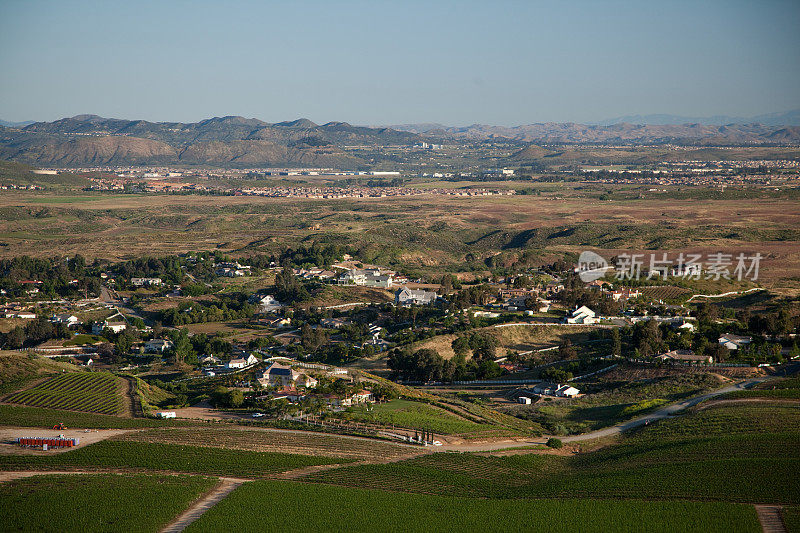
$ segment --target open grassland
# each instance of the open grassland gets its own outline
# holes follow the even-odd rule
[[[161,471],[221,475],[253,478],[308,466],[350,462],[350,459],[269,452],[257,452],[168,444],[121,442],[107,440],[53,456],[0,456],[0,468],[5,470],[40,469],[75,469],[98,468],[120,469],[130,471]]]
[[[115,439],[119,441],[185,445],[266,452],[290,453],[314,456],[337,457],[361,460],[376,460],[391,459],[421,453],[419,449],[373,440],[351,438],[307,432],[299,432],[208,427],[201,430],[182,428],[172,428],[156,429],[122,435]]]
[[[579,190],[572,184],[561,184],[556,190],[551,187],[539,195],[464,198],[436,196],[330,200],[184,195],[115,195],[91,194],[92,201],[80,202],[48,192],[10,191],[6,194],[9,207],[0,209],[0,256],[70,254],[78,252],[88,257],[120,258],[146,254],[169,254],[201,249],[217,249],[231,253],[275,252],[306,239],[348,244],[361,250],[365,261],[432,274],[447,269],[457,271],[486,270],[486,258],[501,266],[517,260],[523,251],[531,251],[543,261],[588,248],[598,249],[608,256],[623,252],[654,250],[674,252],[760,251],[763,257],[760,276],[768,284],[797,277],[800,267],[800,209],[795,196],[736,198],[655,197],[635,192],[598,203],[597,197],[603,190]]]
[[[64,532],[113,531],[149,532],[157,531],[167,524],[201,494],[209,490],[218,482],[214,478],[185,476],[120,475],[104,474],[100,475],[45,475],[16,480],[0,484],[0,505],[3,510],[2,531],[41,531]]]
[[[454,531],[492,531],[501,532],[533,529],[544,524],[549,532],[675,532],[690,531],[727,532],[732,531],[757,532],[761,529],[752,506],[722,503],[619,501],[605,500],[552,500],[498,501],[416,494],[408,494],[271,481],[257,481],[242,485],[188,528],[188,532],[237,531],[255,531],[264,527],[263,502],[281,501],[281,512],[270,515],[268,527],[276,530],[293,529],[298,524],[311,531]]]
[[[9,395],[3,400],[9,403],[20,404],[37,407],[88,412],[110,415],[120,414],[124,409],[123,391],[128,386],[121,379],[109,373],[96,373],[80,372],[60,375],[52,378],[32,388]]]
[[[560,456],[531,454],[502,457],[447,453],[432,454],[397,463],[384,465],[360,465],[314,474],[304,479],[312,481],[377,489],[495,498],[596,497],[659,499],[686,499],[790,504],[800,502],[800,487],[796,482],[796,472],[800,465],[800,409],[778,405],[764,405],[753,407],[730,406],[709,408],[694,414],[657,423],[623,439],[621,443],[593,452],[571,456]]]

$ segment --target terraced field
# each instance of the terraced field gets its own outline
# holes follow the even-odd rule
[[[5,402],[45,408],[89,412],[110,415],[116,415],[122,413],[124,409],[123,397],[121,393],[121,380],[112,374],[106,373],[93,373],[68,373],[50,379],[32,388],[12,394],[5,398]]]

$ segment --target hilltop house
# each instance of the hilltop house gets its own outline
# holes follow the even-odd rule
[[[544,382],[538,384],[533,388],[533,392],[541,395],[571,398],[577,397],[580,392],[577,388],[567,385],[556,384]]]
[[[145,352],[150,353],[163,353],[173,347],[173,341],[166,339],[154,339],[147,341],[144,345]]]
[[[60,324],[64,324],[69,327],[80,324],[80,320],[76,316],[68,314],[57,314],[52,316],[53,317],[49,320],[53,323]]]
[[[249,300],[259,306],[260,312],[267,313],[278,311],[284,307],[284,304],[279,301],[272,295],[255,295]]]
[[[575,309],[571,314],[567,316],[565,320],[567,324],[593,324],[598,322],[599,320],[596,316],[595,312],[586,306],[582,306]]]
[[[355,285],[382,288],[391,288],[393,284],[393,273],[384,273],[377,269],[366,269],[362,270],[356,269],[351,269],[341,274],[337,279],[337,283],[341,285]]]
[[[262,386],[279,386],[284,388],[299,386],[309,388],[317,387],[318,381],[314,378],[296,371],[289,366],[276,363],[272,363],[269,367],[256,374],[256,378]]]
[[[724,334],[723,336],[719,337],[718,342],[730,350],[737,350],[742,347],[751,343],[753,339],[749,336],[742,336],[730,334]]]
[[[126,329],[128,324],[124,321],[109,321],[109,319],[106,319],[100,322],[96,322],[92,324],[92,334],[102,334],[105,329],[109,330],[116,334],[120,333]],[[112,318],[117,315],[112,316],[108,318]],[[118,315],[122,317],[119,313]]]
[[[155,278],[131,278],[131,284],[137,287],[141,287],[158,286],[162,285],[162,278],[153,277]]]
[[[428,305],[436,301],[437,297],[436,293],[432,291],[419,290],[409,289],[404,286],[396,291],[395,296],[395,303],[398,305],[409,305],[413,304],[418,305]]]
[[[232,359],[225,365],[229,369],[241,369],[249,367],[255,365],[260,361],[256,357],[251,354],[246,358],[240,358]]]
[[[675,349],[655,356],[655,358],[665,362],[676,361],[692,363],[705,363],[709,364],[713,362],[713,358],[711,356],[697,355],[691,350]]]

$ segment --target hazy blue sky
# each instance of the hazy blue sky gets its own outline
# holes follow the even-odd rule
[[[49,120],[81,113],[162,121],[193,121],[213,116],[240,115],[274,121],[306,117],[318,122],[342,120],[360,124],[435,122],[458,125],[481,123],[513,125],[544,121],[592,121],[627,114],[665,113],[703,116],[721,114],[743,116],[800,108],[800,0],[584,1],[456,1],[272,2],[159,0],[154,2],[0,0],[0,118],[11,120]]]

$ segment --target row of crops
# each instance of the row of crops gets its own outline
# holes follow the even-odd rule
[[[52,378],[30,389],[13,394],[6,398],[7,402],[37,407],[97,413],[111,415],[119,414],[123,409],[123,399],[119,391],[119,379],[110,373],[69,373]]]
[[[299,522],[309,531],[387,531],[422,532],[439,531],[452,532],[475,531],[498,532],[544,529],[553,533],[625,531],[689,531],[722,532],[732,531],[755,532],[761,531],[753,506],[727,503],[590,500],[561,499],[557,500],[492,500],[417,494],[408,494],[275,481],[254,481],[241,486],[188,527],[187,532],[254,531],[264,529],[263,502],[280,501],[282,511],[269,516],[269,528],[279,530],[295,528]]]
[[[800,413],[795,406],[757,406],[709,408],[698,413],[658,423],[624,439],[621,443],[589,453],[570,456],[536,455],[519,455],[504,457],[489,457],[470,454],[432,454],[392,464],[349,466],[309,475],[306,481],[387,490],[493,498],[561,497],[680,498],[767,503],[800,503],[800,486],[796,482],[796,473],[800,467]]]

